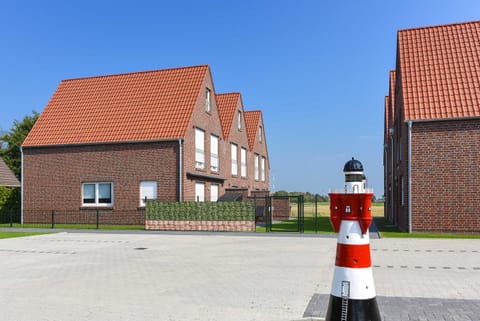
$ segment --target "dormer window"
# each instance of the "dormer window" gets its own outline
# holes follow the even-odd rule
[[[206,112],[210,112],[211,110],[211,92],[209,88],[206,88]]]
[[[241,113],[241,111],[238,111],[237,126],[239,131],[240,130],[242,129]]]

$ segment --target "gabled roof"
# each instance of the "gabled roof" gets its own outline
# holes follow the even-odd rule
[[[247,133],[250,150],[253,150],[255,145],[255,141],[257,137],[257,133],[259,125],[259,122],[261,118],[261,111],[257,110],[253,110],[255,111],[248,111],[244,113],[245,123],[246,123]]]
[[[399,62],[397,71],[400,75],[405,117],[406,120],[419,120],[452,118],[475,117],[480,116],[480,21],[471,22],[412,29],[398,31],[398,52]]]
[[[389,90],[389,114],[388,123],[390,127],[393,127],[393,120],[395,116],[395,105],[396,91],[396,72],[397,71],[394,70],[390,71]]]
[[[19,181],[13,173],[8,167],[3,160],[3,159],[0,158],[0,186],[15,187],[20,187],[20,183]]]
[[[222,129],[223,133],[225,139],[229,139],[229,135],[232,128],[238,102],[241,101],[241,94],[236,92],[234,93],[225,93],[216,95],[216,101],[220,119]]]
[[[393,123],[395,115],[395,99],[396,93],[395,95],[396,85],[396,73],[393,69],[389,74],[389,95],[385,97],[385,120],[384,118],[385,143],[388,143],[388,132],[390,128],[393,128]]]
[[[388,138],[389,120],[389,96],[385,96],[384,101],[384,144],[388,144]]]
[[[23,146],[59,145],[161,140],[180,138],[184,137],[200,92],[201,87],[209,69],[208,65],[197,66],[84,78],[66,80],[62,81],[24,142]]]

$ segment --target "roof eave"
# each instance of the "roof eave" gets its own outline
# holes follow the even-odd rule
[[[145,140],[140,140],[122,141],[100,142],[88,142],[82,143],[60,144],[56,144],[34,145],[22,145],[22,149],[29,148],[38,148],[61,147],[67,147],[90,146],[107,145],[124,144],[131,144],[148,143],[171,142],[185,139],[182,137],[176,138],[161,139]]]
[[[414,123],[431,122],[448,121],[454,121],[471,120],[480,119],[480,116],[469,116],[467,117],[455,117],[441,118],[421,119],[405,119],[404,122],[405,123],[411,122]]]

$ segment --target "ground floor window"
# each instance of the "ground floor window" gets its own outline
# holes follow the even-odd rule
[[[113,183],[109,182],[103,182],[101,183],[82,183],[82,205],[87,206],[113,206]]]
[[[204,202],[205,200],[205,183],[203,183],[197,182],[195,185],[195,201],[200,202]]]
[[[140,206],[145,206],[147,200],[156,200],[157,198],[157,182],[155,181],[143,181],[141,182],[140,183]]]
[[[218,200],[218,185],[216,184],[212,184],[211,187],[211,191],[210,189],[211,194],[210,197],[210,201],[215,202]]]

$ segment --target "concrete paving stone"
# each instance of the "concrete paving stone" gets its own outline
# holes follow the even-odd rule
[[[480,314],[480,300],[439,299],[425,298],[413,298],[377,296],[377,301],[383,321],[404,321],[408,320],[417,321],[437,321],[441,320],[452,321],[478,321]],[[310,301],[304,314],[304,318],[313,317],[325,317],[328,306],[329,295],[323,294],[315,294]]]
[[[2,305],[2,321],[54,321],[113,320],[117,321],[152,320],[258,320],[267,321],[298,320],[303,318],[320,319],[328,301],[334,269],[336,239],[328,236],[290,234],[286,236],[277,234],[219,233],[175,233],[143,231],[88,231],[70,232],[0,240],[0,302],[8,302]],[[380,307],[387,320],[431,320],[431,313],[440,319],[472,320],[480,314],[480,271],[473,268],[480,266],[480,240],[382,239],[373,239],[371,243],[374,279]],[[312,304],[312,316],[306,314]],[[391,304],[384,307],[384,301]]]

